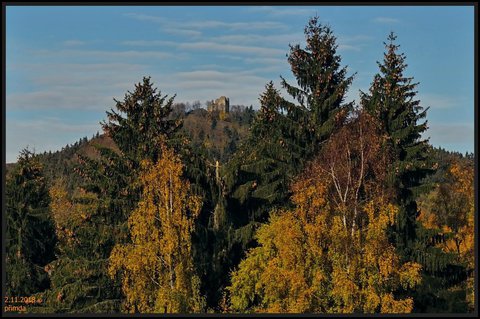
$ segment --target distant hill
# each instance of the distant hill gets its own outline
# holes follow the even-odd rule
[[[197,108],[186,112],[181,104],[175,104],[173,116],[183,118],[183,131],[191,140],[193,145],[205,147],[209,159],[213,162],[217,160],[222,163],[228,161],[243,140],[247,137],[250,126],[255,116],[255,112],[252,107],[232,106],[229,113],[211,112],[201,108]],[[68,188],[72,189],[79,181],[75,174],[72,174],[76,158],[75,154],[79,154],[94,158],[99,156],[94,146],[103,146],[118,151],[118,147],[112,139],[106,135],[98,133],[90,139],[83,137],[71,145],[67,145],[58,151],[40,153],[39,157],[44,166],[45,175],[49,183],[58,178],[64,177]],[[440,148],[433,148],[432,160],[437,164],[437,172],[424,180],[425,184],[441,183],[448,167],[453,160],[462,161],[474,161],[473,154],[462,154],[458,152],[453,152]],[[6,168],[7,174],[14,168],[15,163],[7,163]]]
[[[433,149],[431,160],[436,164],[436,172],[431,175],[426,177],[424,181],[425,184],[431,184],[440,183],[444,182],[445,175],[448,170],[450,166],[453,162],[469,162],[473,163],[474,159],[474,153],[469,153],[463,154],[459,152],[451,151],[446,150],[440,147]]]
[[[245,108],[239,109],[232,106],[232,111],[228,113],[214,112],[209,112],[203,109],[194,110],[185,115],[184,122],[184,130],[190,137],[194,144],[199,145],[203,145],[208,151],[209,158],[213,160],[217,160],[224,163],[231,157],[243,139],[247,136],[249,128],[254,116],[254,111],[250,108]]]
[[[253,120],[255,113],[251,107],[237,106],[232,106],[230,113],[221,114],[218,112],[209,112],[204,109],[199,108],[186,112],[182,110],[181,105],[176,105],[174,115],[182,118],[184,123],[182,128],[185,134],[190,137],[194,145],[203,145],[207,151],[207,155],[212,161],[217,160],[221,162],[226,162],[236,149],[243,139],[247,136],[249,127]],[[73,144],[64,146],[61,150],[52,152],[51,151],[38,154],[41,161],[44,167],[45,175],[49,183],[53,182],[55,179],[63,177],[67,185],[67,188],[71,189],[80,182],[73,172],[77,153],[92,158],[97,158],[99,155],[94,146],[103,146],[118,151],[118,148],[113,140],[106,135],[98,133],[90,139],[83,137]],[[9,163],[6,166],[7,175],[14,167],[15,163]]]

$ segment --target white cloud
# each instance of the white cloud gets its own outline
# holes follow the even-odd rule
[[[374,38],[372,37],[367,35],[359,34],[357,35],[339,35],[337,38],[338,50],[341,51],[360,51]]]
[[[163,32],[164,32],[175,35],[184,36],[194,37],[198,37],[202,35],[202,32],[197,30],[188,29],[174,28],[170,28],[166,27],[159,29]]]
[[[191,101],[196,100],[205,101],[210,100],[222,95],[229,96],[231,104],[238,104],[258,106],[258,98],[266,83],[272,79],[257,74],[252,70],[235,72],[225,71],[220,71],[216,69],[208,70],[197,70],[186,72],[179,72],[171,76],[169,81],[163,89],[177,92],[177,101]]]
[[[63,45],[68,46],[81,46],[86,44],[86,42],[78,40],[67,40],[63,42]]]
[[[249,30],[285,29],[288,27],[284,24],[279,22],[271,21],[249,22],[222,21],[218,20],[201,20],[177,21],[157,16],[133,13],[130,13],[125,15],[136,20],[152,22],[172,29],[176,28],[181,29],[195,30],[196,29],[206,29],[219,28],[233,30],[242,31]]]
[[[470,149],[472,152],[474,148],[474,127],[472,123],[434,123],[429,122],[429,128],[424,134],[425,137],[430,137],[430,141],[432,145],[445,147],[450,145],[449,149],[450,148],[454,150],[466,149]]]
[[[360,46],[356,45],[346,44],[338,44],[338,50],[341,51],[361,51],[361,50]]]
[[[378,17],[374,19],[373,18],[373,22],[383,24],[395,24],[400,22],[400,20],[395,18],[387,17]]]
[[[267,47],[250,46],[246,46],[231,44],[225,44],[213,42],[194,42],[190,43],[182,43],[178,45],[180,48],[189,49],[196,49],[208,51],[222,52],[239,53],[246,54],[272,56],[276,56],[285,54],[285,50]]]
[[[38,50],[34,53],[37,55],[50,58],[55,57],[59,57],[71,59],[78,58],[108,59],[110,61],[113,59],[156,59],[175,58],[175,55],[166,52],[158,51],[141,51],[135,50],[117,51],[95,50]]]
[[[454,108],[459,106],[464,102],[454,97],[440,94],[432,93],[419,93],[418,98],[421,102],[424,107],[431,107],[431,109],[437,109],[442,110]]]
[[[283,46],[287,48],[289,43],[298,43],[304,39],[304,32],[296,32],[294,33],[281,33],[265,35],[250,33],[232,34],[217,36],[210,39],[212,41],[224,43],[245,44],[257,44],[264,45],[266,42],[270,45],[279,45]]]
[[[130,89],[134,82],[138,82],[146,72],[146,67],[140,64],[112,63],[105,64],[99,63],[88,64],[76,63],[47,63],[43,64],[23,64],[16,67],[29,70],[28,81],[36,88],[26,92],[7,92],[6,101],[6,110],[65,109],[90,109],[103,110],[112,105],[112,97],[124,95],[125,90]]]
[[[317,9],[296,8],[289,6],[256,6],[248,9],[249,12],[263,13],[268,15],[275,16],[306,16],[310,15],[312,16],[317,14]]]
[[[144,46],[148,47],[161,46],[171,46],[185,50],[200,50],[208,52],[214,51],[215,52],[223,52],[254,55],[276,56],[285,54],[286,50],[269,47],[252,46],[244,45],[231,44],[209,41],[185,42],[180,42],[157,40],[135,40],[131,41],[123,41],[122,44],[129,46]]]

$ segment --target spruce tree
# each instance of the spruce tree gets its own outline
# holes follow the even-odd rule
[[[335,36],[331,28],[327,25],[321,25],[317,16],[311,18],[304,30],[306,41],[306,47],[302,48],[298,45],[290,45],[290,52],[288,56],[288,61],[298,86],[291,85],[282,77],[282,84],[291,97],[298,101],[299,105],[292,105],[287,109],[288,117],[300,123],[297,139],[298,145],[304,145],[305,156],[309,158],[321,149],[321,143],[325,141],[334,130],[336,120],[339,112],[351,110],[353,103],[344,104],[345,95],[353,80],[353,76],[347,76],[347,67],[341,67],[341,58],[336,51],[338,47]]]
[[[102,123],[103,130],[112,137],[116,144],[125,156],[137,162],[143,159],[149,159],[154,162],[158,159],[160,150],[159,146],[162,141],[173,136],[176,131],[180,128],[180,122],[169,117],[173,109],[172,107],[175,95],[169,98],[167,95],[162,96],[153,85],[149,77],[144,77],[142,82],[135,85],[135,91],[126,93],[123,101],[115,100],[116,104],[116,110],[107,111],[108,121]]]
[[[294,126],[289,126],[290,122],[282,112],[288,103],[280,96],[279,92],[274,86],[272,81],[266,85],[265,91],[260,98],[260,108],[250,130],[249,136],[229,164],[230,166],[226,173],[225,178],[228,188],[232,189],[231,196],[242,207],[249,211],[241,216],[234,216],[234,222],[242,224],[252,222],[264,222],[268,216],[268,209],[273,205],[285,205],[285,199],[288,195],[289,181],[294,175],[302,160],[301,156],[302,152],[293,141]]]
[[[341,59],[337,52],[336,38],[330,28],[321,24],[316,16],[309,20],[304,30],[307,46],[303,48],[298,45],[291,45],[287,57],[298,86],[291,85],[282,77],[282,85],[296,102],[292,103],[283,98],[271,83],[267,85],[264,93],[260,98],[261,106],[252,125],[249,136],[223,170],[223,178],[226,188],[228,219],[235,231],[227,249],[230,263],[225,267],[233,267],[241,260],[245,248],[255,246],[254,234],[257,226],[267,221],[272,208],[290,206],[290,184],[295,175],[303,169],[304,164],[316,154],[344,116],[353,105],[344,103],[345,94],[354,77],[347,77],[347,69],[341,66]]]
[[[168,118],[172,110],[173,97],[162,96],[154,87],[149,77],[145,77],[142,82],[136,84],[134,92],[127,92],[123,101],[116,101],[115,109],[107,112],[108,119],[102,123],[104,132],[110,136],[117,146],[116,150],[101,146],[96,147],[98,154],[98,159],[78,154],[78,161],[75,171],[82,179],[82,185],[71,193],[64,195],[65,206],[56,207],[60,211],[77,210],[80,218],[75,218],[74,214],[65,221],[64,229],[59,229],[66,233],[67,239],[59,244],[58,248],[63,251],[58,260],[50,265],[50,276],[54,284],[51,290],[44,295],[48,309],[42,311],[94,313],[99,312],[119,312],[122,298],[121,283],[108,277],[107,268],[110,254],[115,244],[121,244],[128,241],[127,220],[139,201],[141,187],[137,181],[141,160],[156,161],[161,155],[160,144],[164,142],[171,144],[180,125],[178,121]],[[74,236],[75,240],[68,240],[68,236]]]
[[[427,130],[427,121],[420,122],[426,117],[427,109],[423,109],[419,100],[415,100],[417,83],[412,82],[413,77],[405,77],[403,73],[406,68],[405,57],[404,53],[397,53],[399,46],[395,44],[396,36],[392,32],[388,37],[388,43],[384,43],[386,48],[383,63],[377,62],[381,73],[375,75],[369,93],[361,93],[361,103],[368,112],[379,119],[384,131],[389,136],[388,143],[393,153],[394,162],[392,166],[392,175],[390,179],[390,183],[396,193],[396,201],[401,207],[394,239],[397,249],[402,252],[402,256],[407,259],[413,257],[413,249],[416,238],[416,219],[418,215],[418,211],[415,199],[417,192],[422,180],[431,170],[428,164],[428,141],[423,139],[421,134]]]
[[[232,210],[250,213],[248,219],[263,222],[268,216],[268,211],[274,206],[283,206],[288,203],[290,179],[303,168],[303,164],[320,150],[323,143],[335,129],[336,124],[352,107],[352,103],[344,104],[346,92],[354,77],[347,77],[347,69],[340,66],[341,58],[336,52],[337,46],[335,37],[330,27],[322,25],[316,16],[309,20],[304,30],[306,41],[306,47],[302,48],[298,45],[291,45],[288,59],[292,72],[296,79],[298,87],[290,84],[282,77],[282,84],[286,92],[300,104],[288,102],[274,89],[273,84],[267,85],[265,93],[260,98],[261,108],[255,122],[252,127],[249,138],[239,150],[237,157],[228,164],[231,168],[227,175],[227,185],[233,185],[230,193],[235,200],[233,204],[240,204],[242,208]]]
[[[436,295],[437,290],[462,280],[459,267],[452,265],[453,255],[444,253],[435,246],[436,241],[442,240],[437,231],[424,228],[417,220],[419,213],[416,200],[426,187],[423,183],[424,179],[434,171],[431,161],[431,148],[422,135],[427,129],[426,113],[428,108],[424,109],[416,98],[418,83],[413,82],[413,78],[404,76],[404,72],[407,67],[405,53],[398,53],[399,45],[395,44],[396,36],[391,32],[385,45],[386,51],[382,62],[377,62],[380,72],[376,74],[368,93],[361,92],[361,104],[367,112],[378,118],[387,137],[387,144],[392,153],[391,173],[388,179],[390,188],[395,192],[394,200],[400,209],[395,225],[390,232],[390,239],[394,244],[403,261],[419,262],[423,268],[423,285],[418,288],[415,297],[415,303],[416,311],[428,309],[433,305],[441,303]]]
[[[39,161],[37,156],[25,148],[20,153],[15,169],[7,176],[6,184],[6,295],[13,297],[27,296],[46,289],[49,285],[49,280],[43,267],[55,258],[54,252],[55,238],[54,227],[50,216],[49,205],[50,199],[46,182],[43,172],[43,168]]]

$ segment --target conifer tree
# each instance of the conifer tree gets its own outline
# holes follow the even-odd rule
[[[395,44],[396,36],[392,32],[388,37],[388,43],[384,43],[386,48],[383,63],[377,62],[381,73],[375,75],[369,93],[362,93],[361,99],[363,107],[374,116],[379,119],[385,132],[389,138],[389,144],[393,152],[394,161],[391,180],[392,185],[396,191],[396,201],[401,207],[394,240],[403,257],[409,259],[414,253],[413,248],[416,235],[416,220],[418,213],[415,197],[422,180],[431,170],[427,161],[429,147],[427,141],[422,139],[421,134],[427,130],[427,121],[420,122],[426,117],[427,109],[423,109],[419,100],[415,100],[417,83],[413,83],[413,77],[404,77],[404,72],[407,66],[405,62],[405,54],[397,52],[400,45]]]
[[[229,174],[235,177],[227,176],[227,185],[233,185],[232,196],[242,204],[251,197],[264,201],[252,206],[250,202],[242,207],[243,214],[247,209],[251,211],[249,220],[265,221],[268,210],[267,206],[284,205],[288,202],[289,180],[303,168],[303,164],[314,156],[321,148],[322,144],[333,131],[339,118],[351,108],[353,104],[344,104],[345,94],[354,77],[346,77],[347,69],[340,66],[341,58],[336,52],[337,47],[336,38],[330,28],[319,23],[318,17],[312,17],[304,31],[307,45],[304,49],[297,45],[291,46],[288,60],[299,87],[292,86],[282,77],[282,84],[287,91],[300,105],[288,102],[274,89],[273,84],[267,85],[265,93],[261,97],[261,110],[251,130],[249,139],[239,151],[237,156],[242,160],[233,160],[230,164],[234,167]],[[240,177],[239,169],[250,173]],[[238,177],[237,183],[231,181]]]
[[[454,256],[443,252],[434,246],[439,234],[434,230],[423,227],[417,220],[419,213],[416,200],[425,187],[422,183],[426,176],[433,172],[433,166],[430,160],[431,150],[427,140],[422,139],[422,135],[427,129],[426,113],[428,109],[424,109],[416,98],[418,83],[414,83],[412,77],[407,77],[403,74],[407,66],[405,62],[406,56],[402,53],[398,53],[399,45],[395,44],[396,36],[392,31],[385,44],[386,51],[382,62],[377,62],[381,73],[376,74],[368,93],[361,92],[361,104],[370,114],[379,119],[387,139],[386,143],[391,151],[392,165],[391,173],[389,177],[389,185],[395,192],[394,200],[400,209],[395,225],[391,228],[390,237],[403,261],[419,262],[423,267],[423,285],[417,288],[417,292],[415,296],[415,306],[417,310],[424,309],[434,304],[439,304],[436,293],[439,285],[444,287],[455,283],[463,279],[456,274],[463,272],[453,265]]]
[[[149,77],[144,77],[142,82],[135,85],[135,92],[127,92],[123,101],[115,100],[116,104],[116,110],[107,111],[108,121],[102,123],[103,130],[110,135],[124,155],[135,161],[140,161],[147,158],[153,161],[158,159],[160,150],[158,146],[160,142],[172,137],[179,128],[181,123],[175,119],[171,119],[169,116],[173,110],[172,106],[175,96],[170,97],[161,95],[153,85]]]
[[[432,191],[419,197],[420,214],[419,221],[425,228],[435,230],[443,240],[437,242],[436,246],[449,253],[453,253],[455,257],[455,264],[465,267],[465,275],[460,277],[466,279],[458,284],[447,285],[443,281],[442,286],[436,287],[436,294],[439,300],[436,307],[426,308],[426,311],[456,312],[460,313],[474,310],[475,291],[474,286],[474,271],[475,267],[474,248],[474,163],[461,158],[453,159],[441,176],[441,182],[436,184]],[[460,266],[456,269],[461,270]]]
[[[75,235],[78,241],[60,243],[59,248],[69,251],[61,254],[58,261],[51,265],[50,277],[56,282],[53,288],[45,294],[46,305],[56,312],[120,312],[122,294],[120,281],[110,279],[107,270],[107,262],[114,245],[128,241],[127,220],[139,201],[141,188],[137,181],[141,160],[156,161],[161,155],[161,142],[170,143],[180,125],[177,121],[169,118],[172,108],[173,98],[168,98],[157,92],[149,78],[145,77],[142,82],[136,84],[134,91],[126,94],[123,101],[116,101],[116,110],[107,111],[108,120],[102,123],[103,129],[114,141],[118,148],[114,150],[106,147],[97,146],[98,159],[78,154],[78,163],[75,170],[82,180],[82,185],[70,194],[66,194],[64,200],[67,205],[57,207],[57,210],[65,210],[63,214],[59,212],[58,216],[65,214],[70,209],[76,210],[88,209],[88,218],[84,220],[75,218],[68,219],[65,227]],[[91,249],[90,254],[84,249]]]
[[[284,204],[289,191],[289,181],[294,175],[302,160],[300,151],[292,141],[288,127],[289,121],[282,112],[285,108],[287,102],[282,98],[272,82],[266,85],[265,91],[260,98],[260,108],[250,130],[249,138],[235,155],[230,165],[238,165],[226,173],[225,179],[227,184],[233,190],[232,195],[240,204],[251,212],[248,216],[248,220],[242,222],[255,221],[265,221],[267,208],[273,205]]]
[[[254,232],[259,224],[267,221],[270,212],[273,207],[283,207],[291,205],[289,185],[293,177],[302,170],[305,162],[312,158],[321,148],[323,143],[333,131],[340,118],[344,116],[353,105],[344,103],[345,94],[354,77],[347,77],[346,67],[341,68],[341,58],[336,52],[337,47],[336,38],[330,28],[319,23],[318,17],[312,17],[304,31],[307,45],[304,49],[298,45],[290,46],[288,60],[297,83],[298,87],[292,85],[282,78],[282,84],[286,90],[299,104],[286,101],[274,87],[272,83],[268,84],[260,99],[261,107],[253,124],[249,136],[239,149],[234,157],[226,166],[224,176],[227,192],[227,210],[235,231],[234,242],[229,247],[241,247],[245,249],[254,245]],[[243,255],[230,250],[231,265],[235,265]]]
[[[353,103],[344,104],[345,95],[353,80],[353,76],[347,76],[347,67],[341,67],[341,58],[336,51],[338,46],[332,30],[328,25],[322,25],[317,16],[311,18],[304,30],[306,41],[306,47],[302,48],[298,45],[290,45],[290,52],[288,56],[288,61],[297,83],[298,87],[289,83],[282,77],[282,85],[293,98],[297,100],[300,106],[292,106],[287,109],[289,117],[299,122],[301,132],[298,136],[297,144],[305,146],[305,156],[310,157],[321,148],[321,143],[327,139],[334,129],[336,116],[338,112],[352,109]]]
[[[43,168],[39,161],[37,156],[25,148],[20,153],[15,169],[7,176],[6,187],[6,295],[14,297],[27,296],[45,289],[49,287],[49,280],[43,267],[55,258],[54,249],[56,238],[49,208],[50,198],[45,178],[43,174]]]

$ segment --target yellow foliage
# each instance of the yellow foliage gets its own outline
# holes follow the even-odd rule
[[[110,256],[109,273],[112,278],[118,274],[122,275],[122,287],[126,298],[124,306],[127,311],[147,313],[158,312],[166,313],[183,312],[202,312],[204,305],[203,299],[199,294],[199,282],[194,272],[191,251],[191,235],[194,225],[194,219],[198,216],[202,203],[200,198],[191,193],[189,183],[181,179],[183,166],[178,156],[170,149],[163,147],[161,157],[156,164],[144,160],[141,164],[143,172],[140,178],[140,182],[143,187],[142,196],[137,208],[133,211],[128,221],[130,232],[131,244],[115,246]]]
[[[51,200],[50,203],[50,208],[56,228],[56,233],[58,240],[68,246],[76,243],[75,232],[76,228],[89,220],[91,215],[97,210],[98,204],[96,195],[87,192],[77,191],[70,197],[62,180],[57,180],[49,190]],[[77,199],[79,198],[83,199],[80,201]]]
[[[412,311],[414,302],[410,299],[396,300],[392,295],[397,288],[414,287],[420,283],[420,265],[415,263],[401,264],[393,246],[389,243],[386,232],[388,226],[394,222],[398,209],[394,206],[379,199],[370,201],[364,205],[359,214],[362,226],[352,232],[345,224],[352,225],[351,221],[345,220],[343,216],[353,216],[330,208],[329,200],[326,196],[325,187],[320,180],[298,180],[293,187],[294,193],[292,198],[297,206],[292,210],[272,213],[269,223],[262,226],[257,233],[258,247],[252,249],[232,274],[232,285],[227,288],[231,296],[231,307],[234,311],[247,312],[283,312],[346,313],[360,312],[369,313],[407,313]]]
[[[448,170],[445,182],[436,186],[434,190],[420,200],[421,215],[419,219],[426,228],[438,229],[444,233],[450,235],[450,238],[445,241],[438,244],[444,251],[457,254],[459,263],[465,264],[467,268],[473,274],[466,280],[467,299],[472,309],[474,304],[473,273],[475,266],[474,241],[475,240],[474,225],[474,215],[475,211],[474,202],[474,167],[468,163],[453,162]]]
[[[390,293],[382,295],[381,302],[381,313],[397,314],[410,313],[413,309],[413,300],[412,298],[408,298],[400,300],[395,300],[392,293]]]

